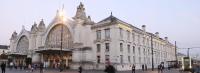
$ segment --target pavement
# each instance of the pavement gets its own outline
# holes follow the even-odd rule
[[[40,71],[39,70],[35,70],[32,72],[29,70],[21,70],[17,69],[19,70],[14,69],[10,70],[11,69],[6,69],[6,73],[40,73]],[[52,70],[44,70],[43,73],[78,73],[78,71],[76,70],[66,70],[62,72],[59,72],[59,70],[54,70],[56,69]],[[179,70],[175,69],[170,69],[172,70],[164,70],[163,73],[191,73],[189,72],[182,72],[184,71],[180,72]],[[81,73],[106,73],[104,71],[100,70],[85,70]],[[156,70],[153,71],[149,70],[148,71],[136,70],[136,73],[158,73],[158,71]],[[118,71],[115,73],[131,73],[131,71]]]

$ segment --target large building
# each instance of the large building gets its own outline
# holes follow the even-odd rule
[[[71,69],[77,69],[81,64],[84,69],[104,69],[106,64],[110,63],[114,65],[118,70],[130,70],[132,65],[135,64],[137,69],[141,69],[141,65],[147,65],[148,68],[151,68],[153,62],[155,69],[160,62],[165,62],[175,60],[175,46],[169,42],[167,37],[163,38],[165,39],[159,37],[159,33],[157,31],[155,34],[145,31],[146,27],[144,24],[141,29],[138,28],[117,18],[111,14],[111,15],[101,21],[97,22],[93,22],[90,17],[91,16],[86,16],[84,5],[81,2],[77,9],[77,11],[74,17],[70,18],[66,18],[63,10],[58,10],[56,15],[50,24],[46,27],[44,21],[42,20],[38,23],[34,23],[30,31],[26,30],[24,26],[19,34],[17,32],[13,32],[12,36],[10,40],[10,47],[11,51],[10,54],[12,59],[11,61],[17,64],[28,64],[26,60],[30,60],[32,63],[36,63],[43,62],[45,67],[50,67],[55,68],[59,67],[60,63],[64,63],[65,66]]]
[[[0,64],[3,62],[7,62],[8,58],[7,60],[8,56],[5,54],[10,50],[8,48],[10,47],[6,45],[0,45]]]

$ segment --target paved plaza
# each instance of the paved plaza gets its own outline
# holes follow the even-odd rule
[[[13,70],[8,69],[7,68],[6,73],[40,73],[39,70],[36,70],[32,72],[29,70],[21,70],[11,69]],[[60,70],[44,70],[44,72],[42,73],[78,73],[78,71],[76,70],[68,70],[61,72],[58,71]],[[81,73],[106,73],[104,71],[100,70],[85,70]],[[189,72],[179,72],[178,70],[174,69],[170,70],[166,70],[162,73],[191,73]],[[148,71],[136,70],[136,73],[158,73],[158,71],[157,70],[153,71],[149,70]],[[131,73],[131,71],[118,71],[115,73]]]

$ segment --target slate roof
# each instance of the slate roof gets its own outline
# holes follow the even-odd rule
[[[8,49],[9,46],[5,45],[0,45],[0,49]]]

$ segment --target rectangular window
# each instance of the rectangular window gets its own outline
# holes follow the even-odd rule
[[[133,54],[135,54],[135,46],[133,46]]]
[[[133,32],[132,35],[133,42],[135,42],[135,34]]]
[[[120,43],[120,52],[123,52],[123,43]]]
[[[97,56],[97,63],[100,63],[100,56]]]
[[[139,57],[139,64],[141,64],[141,57]]]
[[[135,65],[135,56],[133,56],[133,62]]]
[[[128,62],[131,63],[131,60],[129,55],[128,58]]]
[[[144,46],[145,44],[145,37],[143,37],[142,42]]]
[[[105,29],[105,39],[110,39],[110,29],[108,28],[109,29]]]
[[[120,55],[120,63],[123,63],[123,55]]]
[[[128,51],[129,54],[130,52],[130,45],[127,45]]]
[[[140,52],[140,47],[138,47],[138,50],[140,56],[141,50]]]
[[[138,44],[140,44],[140,35],[138,33],[138,39],[137,37],[138,41]]]
[[[100,40],[101,38],[101,30],[97,30],[99,31],[96,31],[97,35],[97,39]]]
[[[105,55],[105,61],[109,62],[110,60],[110,56],[109,55]]]
[[[118,28],[120,29],[120,37],[123,38],[123,29],[122,28]]]
[[[105,43],[106,52],[109,52],[110,49],[108,48],[110,47],[109,44],[110,43]]]
[[[101,45],[99,44],[97,44],[97,52],[100,52],[101,50]]]
[[[127,29],[127,40],[130,40],[130,33]]]

